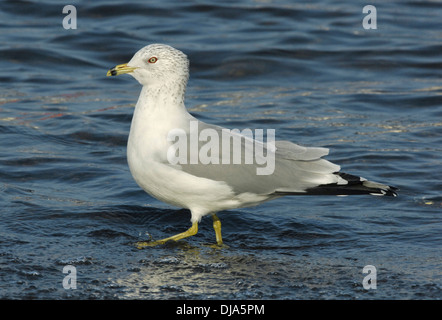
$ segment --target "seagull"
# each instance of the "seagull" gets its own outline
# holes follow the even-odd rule
[[[198,224],[203,216],[212,215],[217,245],[222,247],[221,223],[216,213],[220,211],[258,205],[267,201],[290,195],[362,195],[397,196],[395,187],[367,180],[361,177],[341,172],[340,166],[322,158],[330,153],[327,148],[302,146],[291,142],[272,139],[260,141],[248,131],[237,131],[202,122],[188,112],[185,105],[185,92],[189,76],[189,60],[183,52],[165,44],[150,44],[139,50],[128,63],[118,65],[108,70],[107,76],[131,75],[143,86],[133,114],[127,146],[127,159],[131,174],[138,185],[154,198],[177,207],[190,209],[192,226],[186,231],[164,239],[137,242],[137,247],[141,248],[163,244],[171,240],[176,241],[195,235],[198,231]]]

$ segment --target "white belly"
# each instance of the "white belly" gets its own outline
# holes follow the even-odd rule
[[[179,166],[175,166],[171,165],[158,154],[158,142],[145,143],[138,139],[134,139],[134,136],[130,135],[128,143],[127,154],[128,164],[132,175],[134,179],[141,188],[149,194],[159,200],[178,207],[190,209],[192,212],[192,220],[196,221],[201,219],[202,216],[222,210],[238,207],[240,203],[229,186],[223,182],[197,177],[186,173],[180,170]],[[164,145],[160,149],[164,149]]]

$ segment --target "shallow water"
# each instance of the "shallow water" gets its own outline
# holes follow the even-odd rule
[[[149,1],[77,1],[77,30],[64,30],[62,7],[58,1],[41,1],[3,1],[0,8],[0,80],[2,87],[0,98],[0,298],[7,299],[440,299],[442,295],[442,196],[441,192],[442,42],[441,5],[435,1],[392,1],[376,4],[378,18],[376,31],[362,28],[364,1],[318,1],[295,5],[290,1],[157,2]],[[167,43],[184,51],[191,59],[191,75],[187,96],[187,108],[201,120],[231,128],[276,129],[276,137],[305,145],[330,147],[328,159],[341,165],[344,171],[400,187],[398,198],[362,197],[286,197],[257,207],[220,212],[226,248],[212,248],[215,238],[210,219],[203,219],[198,234],[190,239],[143,250],[136,249],[132,243],[149,238],[160,239],[188,229],[190,212],[168,206],[146,195],[132,180],[125,160],[126,143],[134,105],[141,87],[130,77],[105,78],[109,67],[128,61],[139,48],[154,42]],[[73,265],[77,272],[77,289],[63,289],[64,266]],[[365,265],[376,266],[377,289],[364,289]]]

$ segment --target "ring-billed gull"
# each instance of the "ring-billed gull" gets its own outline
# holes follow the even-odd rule
[[[224,210],[256,205],[266,201],[288,195],[345,195],[364,194],[396,196],[395,187],[369,181],[360,177],[340,172],[340,166],[321,158],[328,154],[328,149],[304,147],[287,141],[258,141],[248,134],[205,123],[198,120],[187,111],[184,102],[184,97],[189,75],[189,61],[186,55],[173,47],[162,44],[151,44],[138,51],[128,63],[115,66],[107,72],[107,77],[128,73],[143,86],[133,115],[127,147],[127,159],[132,176],[141,188],[154,197],[172,205],[190,210],[192,226],[186,231],[171,237],[155,241],[137,242],[138,248],[165,243],[170,240],[179,240],[196,234],[198,230],[198,223],[204,215],[212,215],[217,244],[222,245],[221,224],[216,212]]]

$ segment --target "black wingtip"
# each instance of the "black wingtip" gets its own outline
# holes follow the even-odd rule
[[[388,186],[388,189],[383,191],[387,192],[385,194],[385,196],[391,196],[396,197],[398,196],[398,192],[399,188],[391,186]]]
[[[357,195],[364,195],[387,196],[397,197],[398,195],[397,191],[400,190],[396,187],[387,185],[367,180],[358,176],[340,172],[335,172],[334,174],[342,178],[347,183],[333,183],[320,185],[306,189],[303,191],[275,191],[274,194],[279,196],[296,195],[332,195],[336,196]]]
[[[346,173],[336,172],[335,174],[339,176],[347,182],[346,184],[340,184],[336,183],[320,185],[307,189],[303,192],[276,192],[277,194],[284,195],[293,195],[297,194],[312,195],[334,195],[338,196],[351,195],[365,195],[388,196],[397,197],[398,195],[397,190],[400,190],[396,187],[385,185],[380,183],[369,181],[360,177]]]

